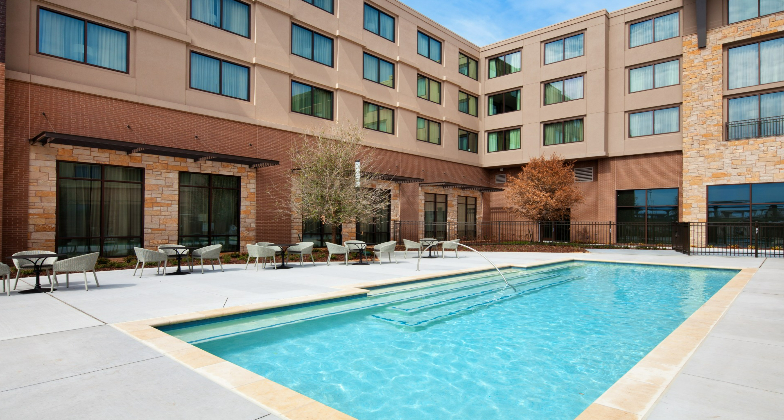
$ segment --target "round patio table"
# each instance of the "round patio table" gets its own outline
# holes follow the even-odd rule
[[[428,256],[421,257],[424,258],[437,258],[437,256],[433,256],[432,254],[432,250],[434,245],[438,244],[438,239],[432,238],[424,238],[419,240],[419,242],[425,246],[428,250]]]
[[[346,241],[346,244],[350,251],[352,250],[351,247],[355,248],[353,249],[359,253],[359,262],[352,263],[352,265],[369,265],[369,263],[364,261],[363,259],[367,246],[371,246],[378,245],[375,243],[367,243],[362,241],[358,241],[354,240],[355,241]]]
[[[286,256],[287,250],[289,247],[299,245],[297,244],[270,244],[269,247],[273,247],[276,246],[281,248],[282,259],[282,263],[276,267],[278,268],[276,269],[289,269],[293,267],[286,265]]]
[[[36,278],[36,282],[33,289],[25,290],[18,292],[22,294],[46,293],[49,290],[42,289],[40,283],[40,274],[44,265],[44,262],[49,258],[55,258],[55,259],[66,256],[65,254],[43,253],[41,254],[32,254],[13,256],[9,257],[12,259],[19,260],[25,260],[33,264],[33,268]]]
[[[199,248],[196,247],[175,246],[162,246],[158,249],[165,250],[172,250],[175,252],[178,263],[177,270],[169,275],[184,275],[191,274],[190,272],[182,271],[181,266],[182,258],[186,255],[186,251],[190,252],[191,251]]]

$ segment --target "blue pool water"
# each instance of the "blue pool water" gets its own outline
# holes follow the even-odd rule
[[[505,269],[504,274],[519,291],[506,290],[497,272],[484,272],[374,289],[367,297],[169,326],[162,329],[205,350],[361,420],[506,419],[573,419],[722,287],[738,271],[620,264],[576,262],[542,266],[534,269]]]

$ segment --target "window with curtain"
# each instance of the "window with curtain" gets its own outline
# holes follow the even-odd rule
[[[741,21],[784,11],[784,3],[780,0],[728,0],[728,22],[730,24]]]
[[[57,183],[56,246],[57,252],[72,255],[81,255],[87,253],[98,252],[107,257],[122,257],[133,254],[133,247],[142,247],[143,223],[143,196],[144,170],[140,168],[124,167],[68,162],[57,162]]]
[[[417,48],[418,54],[426,57],[436,62],[441,63],[442,57],[442,46],[441,42],[423,33],[418,31]]]
[[[185,246],[203,247],[209,245],[223,244],[222,252],[235,252],[240,250],[240,177],[212,174],[180,172],[179,177],[179,232],[178,243]]]
[[[467,131],[462,129],[458,129],[458,149],[464,151],[475,153],[478,153],[478,134],[473,132]]]
[[[39,7],[38,34],[38,53],[44,54],[108,69],[128,73],[128,33],[102,25],[45,9]]]
[[[333,65],[333,39],[327,37],[295,24],[292,24],[292,54],[332,67]]]
[[[333,116],[333,92],[297,82],[292,81],[292,87],[291,108],[292,112],[308,115],[320,118],[332,120]]]
[[[670,243],[672,235],[672,223],[678,221],[678,188],[668,188],[666,189],[632,190],[617,191],[616,203],[617,209],[617,243]]]
[[[459,111],[473,116],[478,116],[478,109],[477,111],[478,103],[478,98],[462,91],[459,91],[459,95],[458,97],[459,101],[458,106]]]
[[[395,83],[394,76],[394,66],[392,63],[369,54],[364,53],[364,61],[363,78],[389,87],[394,88]]]
[[[544,124],[543,128],[544,136],[544,146],[580,142],[584,141],[584,122],[582,118],[577,119]]]
[[[469,77],[475,80],[478,80],[478,61],[466,55],[461,52],[459,55],[459,72],[464,75]]]
[[[679,84],[679,77],[680,73],[679,60],[673,60],[651,65],[635,68],[629,70],[629,87],[630,93]]]
[[[679,107],[667,108],[629,114],[629,137],[636,137],[677,132],[679,131]]]
[[[447,228],[447,194],[442,194],[424,193],[424,233],[426,237],[433,238],[440,240],[446,240]]]
[[[191,52],[190,76],[190,88],[195,89],[244,100],[249,100],[249,89],[250,71],[248,67],[243,66],[194,52]]]
[[[191,19],[246,37],[250,38],[250,4],[236,0],[191,0]]]
[[[437,122],[425,119],[421,117],[417,117],[417,140],[440,145],[441,143],[441,124]]]
[[[521,51],[511,53],[493,58],[488,60],[488,78],[490,79],[503,76],[521,71]]]
[[[365,128],[386,133],[393,134],[394,130],[394,112],[392,109],[371,103],[364,102],[363,109],[363,124]]]
[[[728,49],[728,88],[732,89],[784,81],[784,37],[771,40]]]
[[[579,77],[549,82],[544,85],[544,104],[547,105],[574,100],[583,98],[584,93],[583,76],[579,76]]]
[[[488,114],[490,116],[509,112],[520,111],[520,90],[515,90],[513,91],[505,92],[488,96]]]
[[[630,48],[661,41],[679,36],[679,12],[673,13],[634,23],[630,25],[630,33],[629,37]]]
[[[512,150],[521,149],[521,128],[513,129],[488,133],[488,147],[487,149],[488,153]]]
[[[314,6],[330,13],[334,13],[334,0],[302,0]]]
[[[784,135],[784,92],[775,92],[767,94],[755,95],[729,99],[728,105],[727,140],[733,140]]]
[[[417,96],[423,99],[440,104],[441,102],[441,83],[420,74],[417,77]]]
[[[579,34],[549,42],[545,44],[545,53],[544,63],[549,64],[577,57],[584,55],[584,34]]]
[[[458,224],[457,229],[459,238],[472,239],[476,238],[476,224],[477,220],[476,216],[477,208],[477,197],[457,196],[457,220]]]
[[[391,16],[367,4],[364,4],[364,29],[365,29],[386,39],[393,42],[395,41],[395,19]]]

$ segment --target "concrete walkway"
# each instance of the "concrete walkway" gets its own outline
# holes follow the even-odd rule
[[[80,274],[72,276],[69,290],[62,286],[52,294],[0,296],[0,418],[19,419],[277,419],[281,418],[107,325],[117,323],[328,292],[340,285],[488,266],[479,255],[461,252],[461,258],[422,260],[422,272],[416,273],[416,260],[399,258],[400,264],[353,266],[316,264],[287,270],[244,270],[244,266],[226,266],[226,273],[214,272],[184,276],[162,276],[147,268],[143,278],[133,277],[130,270],[98,273],[102,286],[85,292]],[[784,351],[784,262],[752,258],[690,257],[667,251],[604,251],[576,256],[589,259],[741,267],[762,267],[676,380],[653,413],[652,419],[752,418],[767,419],[784,411]],[[506,253],[487,253],[492,262],[522,264],[565,258],[572,254]],[[33,281],[26,278],[19,288],[29,288]]]

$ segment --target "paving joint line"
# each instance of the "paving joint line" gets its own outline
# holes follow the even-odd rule
[[[784,347],[784,342],[780,344],[776,344],[767,342],[762,342],[751,339],[743,339],[732,337],[728,337],[724,336],[723,337],[721,333],[717,333],[712,337],[720,339],[735,341],[751,343],[770,346],[779,347]]]
[[[100,319],[76,307],[58,298],[51,293],[45,293],[48,295],[58,301],[92,318],[101,323],[105,325],[109,324],[108,323],[103,321]]]
[[[742,387],[752,389],[773,393],[781,395],[784,395],[784,393],[776,391],[769,390],[767,389],[754,387],[733,382],[716,379],[703,376],[686,373],[682,373],[685,375],[704,379],[733,385]]]
[[[88,326],[61,330],[24,336],[1,339],[0,338],[0,342],[30,338],[43,336],[53,334],[57,334],[67,332],[80,330],[90,328],[95,328],[104,326],[106,325],[91,325],[93,326]]]

